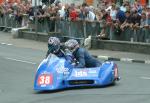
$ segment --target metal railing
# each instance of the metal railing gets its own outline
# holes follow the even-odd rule
[[[9,28],[16,28],[21,27],[22,23],[23,20],[22,20],[19,22],[16,17],[15,15],[9,14],[3,14],[2,16],[1,14],[0,21],[0,27],[2,27],[6,29]]]
[[[101,33],[102,29],[104,29],[102,22],[95,21],[93,22],[89,22],[81,20],[77,21],[59,20],[50,20],[49,17],[38,18],[37,29],[36,31],[35,20],[36,19],[30,20],[28,15],[22,15],[22,17],[21,21],[19,21],[17,20],[15,15],[9,14],[5,14],[0,16],[0,27],[2,27],[6,29],[9,28],[16,28],[21,27],[27,24],[29,24],[29,30],[33,32],[40,32],[44,33],[55,32],[60,32],[64,37],[73,38],[84,39],[88,37],[90,35],[94,37],[96,37]],[[150,27],[148,28],[133,28],[135,29],[128,27],[124,28],[124,30],[119,33],[120,34],[116,33],[116,29],[111,23],[111,25],[107,25],[105,28],[105,38],[107,38],[111,40],[117,40],[135,42],[141,42],[150,43]]]

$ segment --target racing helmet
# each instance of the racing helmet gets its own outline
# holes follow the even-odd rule
[[[50,37],[48,40],[48,48],[51,53],[57,53],[55,52],[59,51],[60,47],[60,42],[59,38],[55,37]]]
[[[79,45],[78,41],[74,39],[71,39],[65,42],[65,44],[66,48],[73,52],[74,51],[79,47]]]

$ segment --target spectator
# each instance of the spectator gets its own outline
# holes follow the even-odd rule
[[[29,16],[29,20],[32,21],[34,20],[34,8],[32,7],[28,9],[30,10],[27,11],[27,13]]]
[[[138,13],[137,10],[133,10],[131,16],[131,23],[133,23],[134,27],[140,26],[141,21],[141,17]]]
[[[96,20],[99,21],[102,19],[102,15],[101,11],[97,9],[96,11],[95,9]]]
[[[42,3],[47,4],[49,3],[49,0],[41,0]]]
[[[48,21],[49,31],[52,32],[55,30],[55,21],[57,17],[57,12],[55,8],[56,7],[49,7],[48,14],[49,12],[49,20]]]
[[[122,11],[121,11],[119,7],[116,7],[117,12],[116,16],[116,20],[117,18],[121,24],[125,21],[126,17],[125,18],[125,13]]]
[[[150,27],[150,12],[147,16],[147,23]]]
[[[87,22],[88,21],[94,21],[96,17],[94,13],[92,11],[91,12],[89,7],[85,7],[85,13]]]
[[[142,10],[142,5],[140,4],[140,0],[136,0],[134,3],[132,8],[136,10],[137,10],[137,11],[141,16]]]
[[[85,8],[84,6],[79,6],[81,7],[77,10],[79,19],[84,20],[85,20],[86,17]]]
[[[83,12],[79,9],[76,10],[78,17],[77,19],[80,20],[84,20],[85,18],[85,14],[84,16]]]
[[[117,20],[116,19],[116,15],[117,13],[115,4],[112,4],[112,8],[110,10],[110,15],[113,21]]]
[[[141,19],[140,26],[142,28],[146,26],[147,26],[147,24],[146,13],[144,11],[141,15]]]
[[[60,19],[65,19],[65,6],[62,6],[62,3],[59,3],[58,6],[59,11],[58,9],[58,15]]]
[[[50,4],[53,4],[55,1],[56,0],[49,0]]]
[[[147,17],[150,12],[150,6],[147,6],[145,10],[146,14]]]
[[[106,28],[109,24],[110,22],[111,24],[111,18],[109,12],[107,12],[104,10],[101,11],[103,15],[101,21],[101,25],[100,26],[102,29],[100,33],[101,34],[97,36],[101,39],[109,39],[105,36],[109,35],[106,33]]]
[[[126,7],[126,11],[130,11],[131,9],[131,7],[127,2]]]
[[[141,42],[144,42],[146,34],[145,33],[146,30],[148,26],[147,24],[146,13],[144,12],[142,12],[141,17],[140,28],[142,29],[140,29],[142,33],[141,32],[139,36],[138,34],[137,40]]]
[[[114,24],[114,34],[119,36],[120,35],[122,31],[120,26],[120,22],[121,21],[117,20],[116,21]]]
[[[124,31],[124,28],[129,27],[133,28],[132,27],[131,19],[131,15],[130,11],[126,11],[125,15],[126,17],[125,21],[124,22],[121,26],[121,30]]]
[[[72,20],[70,21],[74,21],[77,20],[78,16],[77,12],[75,8],[75,4],[71,4],[70,10],[69,13],[69,18]]]
[[[126,3],[123,3],[121,7],[120,8],[121,11],[126,12],[127,8],[126,7]]]
[[[68,20],[69,16],[69,11],[70,7],[69,4],[65,4],[65,20]]]

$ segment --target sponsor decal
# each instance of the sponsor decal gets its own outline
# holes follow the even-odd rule
[[[91,69],[87,72],[90,74],[96,74],[97,72],[97,70],[91,70]]]
[[[83,70],[79,70],[81,71],[75,71],[74,74],[75,77],[86,77],[88,75],[87,71]]]
[[[60,68],[56,68],[57,73],[61,73],[68,74],[69,69],[64,67],[58,67]]]

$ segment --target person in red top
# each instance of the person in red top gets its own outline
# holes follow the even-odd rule
[[[73,21],[77,20],[78,16],[78,14],[75,8],[75,5],[73,4],[71,4],[69,15],[69,19],[70,17],[71,21]]]
[[[108,14],[107,12],[106,21],[108,23],[109,23],[113,20],[112,19],[109,12]]]

